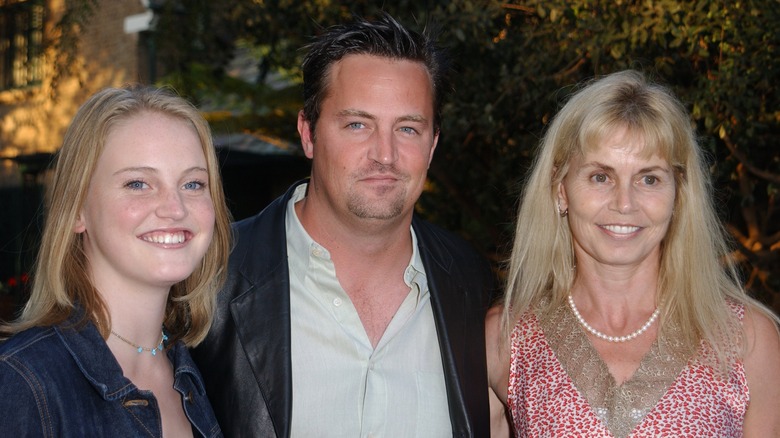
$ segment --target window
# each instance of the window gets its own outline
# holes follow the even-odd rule
[[[44,7],[41,0],[0,0],[0,91],[10,89],[21,88],[40,83],[43,75],[43,27]]]

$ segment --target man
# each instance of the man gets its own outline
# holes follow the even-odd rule
[[[447,65],[442,53],[427,36],[408,31],[387,14],[374,23],[362,20],[329,29],[312,43],[303,64],[305,108],[299,113],[298,126],[305,155],[312,160],[311,179],[297,184],[258,215],[236,224],[237,246],[231,256],[228,282],[220,296],[212,331],[193,355],[201,368],[217,418],[227,436],[329,437],[482,437],[490,435],[484,342],[484,314],[494,283],[489,266],[462,241],[413,215],[439,136],[441,104],[446,85]]]

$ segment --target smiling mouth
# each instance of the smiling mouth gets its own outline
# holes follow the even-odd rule
[[[184,230],[179,232],[171,233],[152,233],[142,236],[142,240],[152,243],[163,244],[178,244],[183,243],[186,239]]]
[[[608,225],[603,225],[602,228],[613,233],[618,234],[630,234],[640,230],[642,227],[632,226]]]

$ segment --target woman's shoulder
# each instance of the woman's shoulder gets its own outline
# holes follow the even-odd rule
[[[0,343],[0,361],[4,361],[9,357],[20,357],[32,355],[34,356],[50,350],[52,344],[57,343],[56,334],[53,327],[33,327],[21,331]]]
[[[52,432],[47,426],[47,420],[49,413],[49,400],[47,388],[52,385],[48,376],[52,372],[57,372],[62,366],[55,361],[51,364],[48,360],[56,355],[56,336],[50,326],[49,328],[32,328],[21,331],[0,344],[0,410],[4,415],[0,422],[0,429],[9,436],[46,436]]]
[[[772,315],[768,309],[747,305],[743,321],[746,341],[746,350],[743,363],[750,393],[750,403],[745,420],[745,433],[756,436],[777,436],[780,432],[780,418],[776,414],[780,406],[780,355],[780,335],[777,324],[777,318]]]
[[[728,307],[741,322],[744,330],[747,354],[757,353],[756,349],[764,351],[768,348],[770,351],[774,348],[780,350],[780,318],[770,309],[764,305],[751,299],[741,302],[729,299],[727,302]]]
[[[70,354],[53,327],[34,327],[22,331],[14,335],[0,344],[0,381],[6,381],[10,379],[22,379],[31,384],[40,379],[52,381],[56,375],[65,375],[70,368],[65,365],[69,360]],[[63,376],[67,382],[69,377]]]
[[[750,305],[745,305],[741,313],[743,314],[742,319],[746,337],[747,347],[747,354],[764,352],[770,352],[774,350],[780,352],[780,333],[778,330],[778,322],[777,317],[772,314],[770,310],[762,307]]]
[[[68,368],[63,360],[68,353],[56,333],[53,327],[35,327],[21,331],[0,344],[0,400],[0,406],[9,406],[4,403],[8,402],[16,409],[26,409],[44,399],[49,387],[72,383],[72,376],[63,375]]]

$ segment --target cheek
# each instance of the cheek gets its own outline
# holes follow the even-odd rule
[[[400,160],[408,165],[410,169],[416,173],[425,172],[429,167],[432,156],[432,149],[426,146],[415,146],[404,149],[399,149]]]
[[[567,194],[564,204],[566,208],[568,208],[570,215],[589,216],[597,213],[605,207],[608,202],[607,198],[596,193],[590,193],[572,188]]]
[[[131,226],[140,221],[148,214],[149,208],[145,203],[118,199],[94,199],[85,206],[86,216],[85,214],[87,231],[99,225],[105,227],[105,226],[114,227]]]
[[[117,212],[121,219],[133,220],[134,219],[144,217],[150,209],[148,203],[138,202],[130,202],[126,203],[123,203]]]
[[[655,209],[659,218],[659,222],[666,222],[667,224],[671,222],[674,213],[675,205],[675,196],[673,193],[665,197],[659,199],[655,204]]]
[[[190,204],[190,211],[195,216],[198,223],[205,228],[213,228],[215,221],[215,212],[213,203],[210,197],[204,197],[196,200]]]

